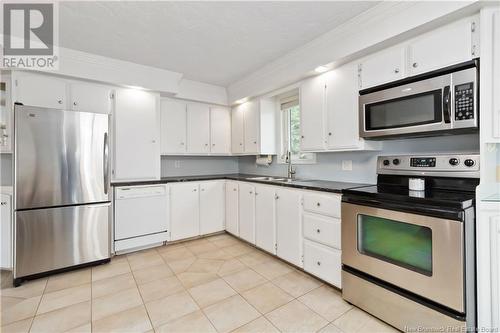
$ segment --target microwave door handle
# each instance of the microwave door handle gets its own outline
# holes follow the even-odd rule
[[[451,91],[450,86],[445,86],[443,92],[443,114],[444,122],[446,123],[450,123],[451,121]]]

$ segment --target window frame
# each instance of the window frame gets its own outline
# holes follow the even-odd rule
[[[287,164],[286,155],[290,148],[290,109],[295,106],[299,106],[299,113],[300,111],[300,102],[298,93],[291,95],[288,93],[283,97],[277,99],[279,112],[279,116],[280,148],[277,157],[277,164]],[[317,160],[316,157],[316,153],[300,152],[301,153],[292,155],[292,164],[316,164]]]

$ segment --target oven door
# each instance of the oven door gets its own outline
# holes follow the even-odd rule
[[[464,259],[464,226],[462,222],[352,204],[342,202],[342,263],[377,278],[460,312],[465,312]]]
[[[360,117],[360,136],[364,138],[409,135],[415,135],[435,131],[448,130],[452,128],[451,119],[453,105],[451,92],[452,78],[451,74],[440,76],[366,94],[359,97]]]

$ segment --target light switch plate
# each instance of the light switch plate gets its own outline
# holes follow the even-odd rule
[[[342,163],[342,170],[345,171],[352,171],[352,160],[343,160]]]

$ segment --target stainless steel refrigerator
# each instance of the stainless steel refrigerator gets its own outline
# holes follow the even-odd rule
[[[19,285],[23,280],[81,265],[110,260],[110,227],[111,207],[109,191],[109,159],[108,148],[109,116],[105,114],[62,110],[15,105],[14,160],[14,284]]]

